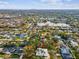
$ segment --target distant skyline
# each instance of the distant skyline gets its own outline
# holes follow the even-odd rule
[[[0,0],[0,9],[79,9],[79,0]]]

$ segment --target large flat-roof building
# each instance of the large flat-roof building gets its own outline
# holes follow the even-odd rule
[[[62,29],[70,29],[72,27],[68,24],[64,23],[53,23],[49,21],[45,22],[39,23],[37,23],[37,26],[40,27],[48,26],[53,28],[54,29],[59,29],[57,28]]]

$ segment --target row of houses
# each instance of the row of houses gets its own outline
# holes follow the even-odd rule
[[[63,29],[71,29],[71,26],[69,24],[63,23],[53,23],[49,21],[41,23],[37,23],[38,28],[39,27],[42,27],[47,26],[55,28],[54,29],[58,28]]]
[[[8,18],[10,19],[6,19],[2,18],[4,19],[0,19],[0,27],[7,27],[5,26],[10,27],[17,27],[22,25],[23,23],[24,25],[24,21],[21,19],[14,19]]]

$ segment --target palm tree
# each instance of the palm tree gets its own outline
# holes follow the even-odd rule
[[[27,45],[29,46],[24,47],[25,58],[31,58],[34,54],[34,50],[32,45]]]
[[[5,54],[4,57],[4,59],[11,59],[11,55],[9,54]]]

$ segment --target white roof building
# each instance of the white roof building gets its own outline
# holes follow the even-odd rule
[[[37,23],[37,26],[43,27],[41,26],[46,26],[46,23]]]
[[[47,49],[37,48],[36,52],[36,56],[40,56],[47,57],[49,56],[48,51]]]
[[[74,47],[78,46],[78,43],[72,40],[70,41],[72,46]]]
[[[37,23],[37,26],[41,26],[41,27],[46,26],[49,25],[47,26],[59,27],[71,27],[67,24],[63,23],[53,23],[49,21],[45,22],[47,23]]]

